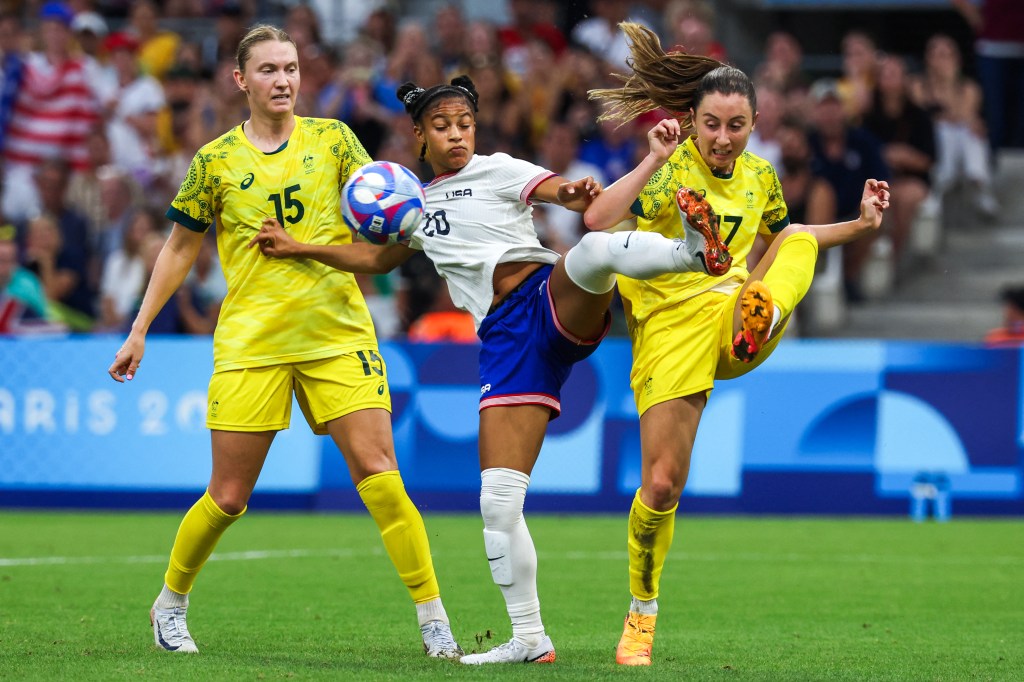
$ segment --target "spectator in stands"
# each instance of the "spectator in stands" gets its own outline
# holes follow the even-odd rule
[[[166,105],[164,89],[157,79],[142,72],[137,55],[139,44],[132,35],[118,32],[110,35],[105,42],[117,75],[119,89],[114,100],[108,104],[112,111],[107,129],[113,165],[130,175],[146,190],[157,189],[167,193],[165,177],[167,173],[166,154],[159,137],[158,120]],[[161,195],[156,201],[163,205],[165,196]]]
[[[837,212],[836,193],[828,181],[812,172],[812,153],[805,123],[795,118],[787,118],[781,122],[778,134],[780,146],[780,180],[790,217],[791,223],[812,225],[831,224],[838,220]]]
[[[639,150],[645,149],[637,144],[637,130],[635,124],[606,119],[599,122],[594,137],[584,140],[581,146],[580,159],[598,167],[608,182],[613,182],[621,177],[633,167]]]
[[[400,83],[410,79],[416,74],[418,61],[428,58],[430,51],[430,45],[425,28],[420,22],[413,20],[405,20],[399,26],[394,47],[387,56],[386,77],[390,82]]]
[[[305,3],[295,3],[288,9],[284,23],[284,30],[293,38],[300,56],[306,47],[313,45],[323,45],[324,41],[320,28],[320,19],[312,5]]]
[[[0,334],[7,333],[25,316],[43,319],[48,318],[48,302],[43,284],[32,271],[20,265],[17,245],[15,240],[16,228],[10,224],[0,225]],[[13,298],[25,311],[7,311],[7,301]]]
[[[397,31],[397,21],[394,11],[385,5],[371,12],[364,23],[361,33],[365,38],[375,41],[383,50],[385,54],[389,54],[395,48]]]
[[[1018,285],[1016,286],[1008,286],[1001,291],[1000,298],[1003,304],[1003,326],[992,330],[986,335],[984,341],[986,345],[993,347],[1024,345],[1024,286]]]
[[[726,51],[723,45],[715,39],[715,7],[705,0],[672,0],[666,7],[664,13],[664,24],[667,44],[674,46],[670,49],[693,54],[707,56],[723,62],[728,61]]]
[[[211,231],[204,238],[199,254],[185,281],[184,288],[188,291],[188,295],[179,295],[179,302],[183,325],[187,334],[212,334],[215,329],[222,303],[227,294],[227,284],[218,257],[215,232]]]
[[[913,223],[920,207],[930,192],[930,174],[935,155],[935,134],[930,116],[910,99],[906,70],[903,59],[889,54],[879,61],[877,84],[872,95],[871,105],[864,115],[864,126],[882,145],[882,154],[890,172],[891,204],[887,216],[885,233],[891,236],[898,276]]]
[[[107,102],[114,98],[117,88],[115,71],[106,63],[106,57],[103,43],[109,32],[107,25],[102,16],[92,11],[85,11],[75,14],[71,27],[88,76],[88,83],[99,102]]]
[[[158,231],[158,218],[152,211],[140,210],[135,212],[123,236],[120,247],[105,259],[99,293],[99,312],[98,329],[106,331],[120,331],[125,327],[143,292],[143,287],[147,279],[146,263],[143,257],[143,247],[147,239]]]
[[[111,165],[105,165],[96,170],[102,209],[99,221],[94,227],[90,241],[95,247],[97,259],[101,264],[116,250],[121,246],[122,240],[134,212],[143,205],[142,189],[128,175]]]
[[[250,19],[245,4],[237,0],[224,0],[217,5],[214,26],[214,34],[202,42],[202,52],[204,66],[212,71],[222,64],[233,60],[235,47],[245,32]]]
[[[60,160],[47,160],[38,167],[35,174],[37,192],[41,200],[42,218],[56,229],[56,236],[42,235],[38,243],[32,240],[31,222],[26,238],[26,257],[34,260],[38,266],[46,269],[46,275],[39,273],[50,299],[66,308],[65,320],[75,331],[83,331],[91,327],[94,310],[94,285],[89,276],[95,269],[92,262],[94,252],[90,240],[87,220],[75,209],[67,204],[66,198],[69,176],[69,167]]]
[[[787,105],[792,104],[789,100],[795,96],[802,96],[807,90],[810,84],[807,76],[803,69],[803,52],[799,42],[792,34],[784,31],[776,31],[768,35],[764,49],[765,59],[756,69],[755,82],[776,88],[783,93],[787,100]],[[787,106],[788,113],[795,110]]]
[[[847,32],[842,41],[842,66],[843,74],[838,82],[839,93],[847,117],[855,124],[859,124],[861,118],[871,105],[871,97],[875,85],[878,63],[878,50],[874,39],[861,29]]]
[[[565,178],[593,177],[596,182],[603,186],[606,182],[601,169],[579,159],[579,135],[575,127],[565,122],[553,121],[549,126],[538,152],[537,164]],[[587,231],[580,214],[543,204],[536,204],[534,208],[534,215],[538,228],[543,243],[546,247],[563,254],[578,242]]]
[[[157,79],[162,79],[175,62],[178,48],[182,38],[176,32],[161,30],[159,26],[160,6],[152,0],[137,0],[131,3],[127,33],[133,37],[138,49],[138,62],[143,72]]]
[[[438,9],[434,15],[432,35],[432,52],[440,60],[443,72],[446,76],[457,73],[463,62],[464,56],[464,45],[466,33],[466,24],[460,8],[453,4],[445,4]]]
[[[953,0],[953,4],[964,16],[976,34],[975,48],[977,73],[984,94],[986,127],[993,152],[1007,146],[1024,147],[1024,3],[1019,0]]]
[[[356,39],[345,46],[344,56],[340,67],[334,72],[332,81],[321,90],[318,108],[321,116],[342,120],[355,132],[372,158],[376,158],[380,147],[391,129],[392,120],[400,114],[401,106],[393,92],[393,84],[380,76],[375,67],[381,52],[378,44],[364,39]],[[310,76],[303,63],[303,89],[310,81]]]
[[[44,160],[62,159],[76,169],[86,166],[88,153],[86,141],[89,132],[99,119],[99,105],[88,85],[86,72],[80,59],[72,56],[70,49],[72,45],[70,26],[73,16],[67,5],[60,2],[47,2],[39,11],[42,52],[31,52],[26,56],[21,84],[5,137],[4,160],[4,180],[1,212],[11,220],[22,221],[35,215],[42,209],[35,179],[35,171]]]
[[[977,83],[963,73],[960,49],[950,36],[938,34],[931,37],[926,45],[924,73],[911,80],[911,96],[915,103],[931,114],[936,134],[936,159],[932,173],[934,192],[941,196],[962,181],[966,183],[969,196],[984,215],[991,217],[998,213],[999,205],[994,192],[990,150],[982,116],[983,107],[981,89]]]
[[[757,120],[747,144],[747,150],[771,163],[773,167],[779,168],[781,161],[781,145],[778,138],[779,128],[784,112],[784,95],[773,86],[757,85],[757,101],[758,105]]]
[[[626,70],[626,59],[629,55],[629,46],[624,36],[618,27],[621,22],[628,20],[640,22],[640,17],[630,17],[630,3],[626,0],[590,0],[591,13],[573,28],[571,36],[573,40],[585,46],[605,62],[605,70],[609,69],[620,73]]]
[[[459,309],[453,303],[447,286],[440,286],[436,291],[434,303],[429,310],[412,324],[408,332],[408,340],[415,343],[464,343],[468,344],[479,343],[473,317],[470,313]]]
[[[21,82],[24,64],[24,58],[22,42],[23,30],[20,19],[17,14],[4,12],[0,16],[0,151],[3,150],[6,132],[13,110],[15,101]]]
[[[812,118],[814,125],[809,138],[813,156],[812,166],[814,174],[827,180],[835,191],[837,216],[840,221],[849,220],[859,215],[864,177],[888,180],[889,171],[882,157],[880,144],[871,134],[858,127],[849,126],[837,82],[831,79],[823,79],[815,82],[810,91],[810,98],[813,103]],[[844,270],[844,283],[848,301],[855,303],[866,300],[859,281],[870,252],[870,240],[857,240],[843,246]]]
[[[508,70],[520,77],[525,76],[528,68],[528,46],[531,41],[538,40],[544,43],[557,58],[566,49],[566,38],[560,29],[552,22],[546,21],[541,10],[548,4],[546,0],[509,0],[508,5],[511,18],[510,23],[498,28],[497,35],[500,42],[502,62]]]
[[[479,153],[489,155],[499,151],[512,154],[521,154],[528,144],[528,131],[522,110],[517,102],[514,77],[507,71],[501,61],[494,59],[477,59],[470,66],[467,73],[476,85],[479,95],[480,109],[476,119],[476,142]],[[432,82],[426,80],[418,82]]]

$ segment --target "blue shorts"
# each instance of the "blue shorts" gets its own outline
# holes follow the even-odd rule
[[[545,265],[532,274],[500,303],[481,323],[478,334],[482,342],[480,352],[480,379],[481,387],[480,410],[497,406],[542,405],[551,409],[553,420],[560,412],[560,391],[575,363],[591,355],[607,333],[610,323],[610,314],[606,316],[605,328],[599,339],[588,341],[576,338],[559,323],[548,288],[548,281],[553,265]]]

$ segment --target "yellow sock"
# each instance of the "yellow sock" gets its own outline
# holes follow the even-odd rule
[[[440,593],[431,558],[428,539],[421,516],[405,491],[399,471],[387,471],[368,477],[358,484],[357,491],[380,530],[385,547],[403,582],[408,589],[414,602],[418,604],[438,598]]]
[[[809,289],[813,278],[818,251],[818,242],[809,232],[798,232],[784,239],[774,259],[763,279],[764,283],[770,290],[774,304],[784,318],[790,314]]]
[[[191,590],[196,577],[208,559],[224,531],[245,513],[246,509],[233,516],[224,513],[217,505],[207,491],[192,507],[185,515],[179,527],[172,549],[169,565],[165,575],[165,583],[173,591],[182,594],[188,594]]]
[[[672,509],[662,512],[656,511],[646,506],[641,500],[639,488],[630,510],[627,539],[629,560],[630,590],[633,597],[646,601],[657,598],[659,593],[660,579],[666,557],[673,541],[675,515],[678,503]]]

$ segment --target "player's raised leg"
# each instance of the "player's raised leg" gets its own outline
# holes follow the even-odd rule
[[[752,362],[776,329],[781,329],[780,322],[788,317],[809,289],[813,279],[818,250],[817,240],[805,226],[791,225],[778,234],[748,279],[740,296],[734,318],[733,355],[742,362]]]

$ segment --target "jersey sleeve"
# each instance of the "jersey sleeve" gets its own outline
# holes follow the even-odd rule
[[[213,222],[216,210],[212,176],[210,172],[209,163],[210,159],[201,148],[194,157],[176,196],[165,214],[168,219],[196,232],[205,232]]]
[[[489,170],[489,177],[492,189],[497,196],[510,201],[520,201],[529,204],[529,197],[539,184],[548,178],[556,175],[555,173],[535,164],[515,158],[503,153],[497,153],[490,156],[493,162]]]
[[[774,234],[779,232],[790,224],[787,206],[784,199],[781,184],[774,168],[766,161],[764,166],[760,171],[758,175],[762,182],[767,196],[766,204],[761,217],[761,224],[762,232],[765,228],[769,233]]]
[[[676,191],[682,185],[677,181],[673,183],[673,163],[670,161],[657,170],[652,176],[631,206],[630,210],[636,216],[652,221],[662,210],[664,206],[673,202]]]
[[[339,187],[345,183],[353,172],[372,161],[361,142],[352,130],[344,122],[338,122],[340,143],[332,150],[338,158],[340,170],[339,175]]]

